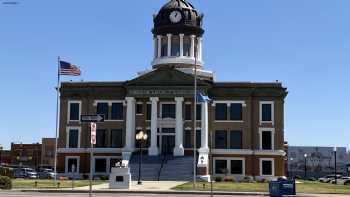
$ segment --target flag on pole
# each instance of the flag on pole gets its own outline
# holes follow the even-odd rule
[[[197,102],[202,103],[207,102],[211,100],[208,96],[205,95],[201,92],[197,92]]]
[[[79,76],[81,75],[81,71],[80,70],[77,66],[67,62],[63,61],[59,61],[60,66],[59,71],[59,75],[64,75]]]

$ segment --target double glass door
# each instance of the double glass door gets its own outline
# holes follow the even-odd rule
[[[161,128],[161,134],[160,132],[158,137],[161,147],[160,145],[161,153],[164,155],[172,155],[175,147],[175,128]]]

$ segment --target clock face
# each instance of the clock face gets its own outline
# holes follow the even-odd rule
[[[171,11],[170,18],[171,22],[176,23],[180,22],[182,18],[182,16],[181,12],[177,11],[173,11],[172,13]]]

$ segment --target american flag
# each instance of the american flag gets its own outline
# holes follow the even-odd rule
[[[81,71],[80,70],[77,66],[70,63],[64,61],[60,61],[60,65],[59,74],[62,75],[66,75],[79,76],[81,75]]]

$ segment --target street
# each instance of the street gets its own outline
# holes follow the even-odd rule
[[[65,196],[74,197],[86,197],[90,196],[86,193],[43,193],[15,192],[4,192],[0,191],[0,197],[36,197],[40,196],[51,197],[61,197]],[[211,195],[179,194],[146,194],[124,193],[103,193],[105,194],[100,193],[93,194],[93,197],[114,197],[118,196],[123,197],[161,197],[165,196],[170,197],[194,197],[192,196],[199,197],[208,197]],[[303,194],[305,195],[298,195],[296,196],[311,197],[349,197],[349,195],[339,195],[325,194],[323,195],[319,194],[307,195]],[[257,195],[216,195],[214,196],[227,197],[231,196],[230,197],[234,196],[241,197],[257,197]]]

